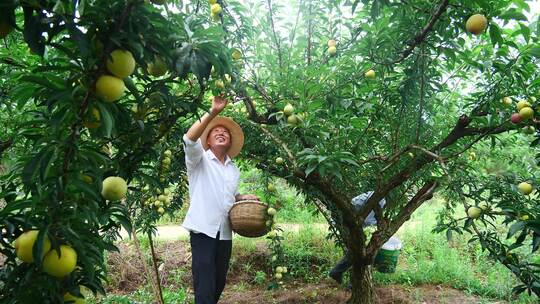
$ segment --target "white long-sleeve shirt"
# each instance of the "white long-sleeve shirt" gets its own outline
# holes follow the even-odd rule
[[[185,135],[183,136],[184,143],[185,157],[189,187],[190,205],[182,226],[190,231],[197,233],[202,233],[214,239],[220,230],[220,240],[232,240],[232,235],[228,215],[230,209],[234,203],[239,181],[240,173],[238,169],[227,155],[223,165],[210,149],[205,152],[200,139],[194,142]]]

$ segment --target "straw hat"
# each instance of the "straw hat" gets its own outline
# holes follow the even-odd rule
[[[238,155],[241,150],[244,143],[244,135],[242,130],[240,126],[230,118],[221,116],[218,116],[213,119],[206,128],[201,136],[201,141],[203,146],[205,150],[209,149],[207,142],[207,138],[210,131],[216,126],[222,126],[226,128],[229,132],[231,136],[231,145],[227,153],[230,158],[233,158]]]

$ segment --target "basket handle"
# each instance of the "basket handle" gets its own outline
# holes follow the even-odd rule
[[[250,202],[254,202],[264,204],[266,203],[264,203],[259,200],[249,199],[245,199],[247,200],[241,200],[237,201],[236,200],[234,204],[241,203]]]

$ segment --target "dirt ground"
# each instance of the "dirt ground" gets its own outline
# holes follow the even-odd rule
[[[332,304],[345,303],[350,295],[350,291],[329,279],[324,279],[317,284],[304,282],[296,280],[286,280],[281,289],[269,291],[265,285],[250,284],[253,278],[240,268],[248,258],[254,270],[264,270],[265,258],[264,247],[258,249],[259,254],[244,257],[240,255],[234,255],[225,291],[219,304],[235,304],[310,303]],[[409,287],[400,285],[376,286],[376,295],[377,303],[384,304],[413,303],[429,304],[434,303],[463,304],[480,302],[478,298],[448,287],[431,285]],[[120,253],[111,254],[108,259],[109,271],[111,275],[111,280],[107,290],[109,294],[127,294],[146,284],[145,272],[143,264],[136,251],[135,246],[131,243],[120,243]],[[191,287],[189,244],[184,241],[168,241],[157,246],[158,266],[162,280],[162,285],[171,288],[183,286]],[[150,256],[145,259],[150,263]],[[192,292],[190,287],[187,292]],[[148,265],[148,271],[152,270]]]
[[[279,303],[296,304],[305,303],[336,304],[345,303],[350,296],[350,292],[330,282],[325,281],[318,284],[300,284],[271,292],[255,288],[250,290],[236,291],[230,288],[224,294],[219,304]],[[439,303],[453,304],[480,303],[476,297],[463,294],[463,292],[450,288],[429,285],[416,287],[407,288],[399,285],[389,285],[387,286],[376,287],[376,303],[383,304],[406,304],[420,303],[424,304]]]

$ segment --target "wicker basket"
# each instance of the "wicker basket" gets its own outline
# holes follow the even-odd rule
[[[229,216],[232,230],[242,236],[247,237],[259,237],[264,235],[268,232],[270,227],[266,227],[267,213],[267,204],[254,200],[243,200],[235,203],[229,211]]]

